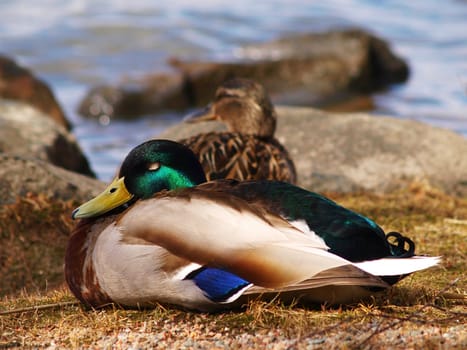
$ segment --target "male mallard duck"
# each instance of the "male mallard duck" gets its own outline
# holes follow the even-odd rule
[[[203,167],[208,180],[230,178],[241,180],[276,180],[296,183],[296,172],[294,164],[287,151],[274,137],[277,116],[274,108],[264,87],[256,82],[246,79],[235,78],[226,82],[217,89],[213,103],[200,113],[187,120],[193,122],[217,119],[225,123],[228,128],[228,132],[208,132],[178,141],[188,146],[197,155]]]
[[[322,196],[284,182],[220,180],[206,183],[203,170],[196,157],[187,147],[169,140],[150,140],[134,148],[122,163],[118,176],[104,192],[75,210],[71,216],[81,219],[70,238],[66,252],[65,269],[67,283],[76,297],[88,306],[97,307],[113,302],[125,306],[145,306],[160,302],[203,311],[210,311],[237,306],[250,296],[278,294],[285,299],[297,298],[305,302],[343,303],[360,299],[377,290],[383,290],[405,275],[437,264],[438,258],[414,256],[414,244],[410,239],[392,233],[398,244],[389,243],[382,229],[369,219],[345,208]]]

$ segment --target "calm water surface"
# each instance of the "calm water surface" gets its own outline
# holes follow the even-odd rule
[[[104,180],[109,180],[120,162],[129,149],[147,138],[154,136],[181,118],[178,114],[148,116],[133,122],[113,122],[108,126],[102,126],[93,121],[82,119],[76,112],[77,105],[90,87],[102,83],[118,82],[123,76],[140,76],[146,73],[166,69],[165,60],[170,56],[197,58],[233,59],[241,56],[240,46],[273,39],[289,34],[353,26],[365,28],[388,40],[395,51],[410,63],[412,75],[408,82],[376,96],[376,114],[389,114],[403,118],[422,120],[428,123],[448,128],[467,136],[467,1],[455,0],[370,1],[360,0],[311,1],[295,0],[248,1],[188,0],[159,1],[143,0],[123,1],[107,0],[0,0],[0,51],[14,58],[31,69],[50,84],[74,126],[74,131],[98,176]]]

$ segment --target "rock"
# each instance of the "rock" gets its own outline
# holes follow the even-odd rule
[[[62,126],[56,123],[43,113],[27,104],[0,99],[0,153],[11,153],[30,158],[35,158],[47,161],[53,164],[85,175],[94,176],[87,160],[81,150],[74,137]]]
[[[333,114],[310,108],[277,107],[279,116],[276,137],[287,148],[295,163],[298,174],[298,185],[319,192],[351,192],[364,190],[381,193],[404,187],[415,180],[423,180],[449,193],[463,196],[467,194],[467,139],[451,131],[435,127],[419,122],[388,117],[360,114]],[[176,140],[207,131],[225,129],[219,122],[206,122],[197,124],[181,123],[170,128],[156,137]]]
[[[166,109],[185,109],[190,106],[199,106],[208,103],[214,94],[215,89],[223,82],[234,77],[242,77],[256,80],[266,87],[275,103],[294,105],[309,105],[334,108],[338,105],[353,108],[371,105],[371,101],[361,96],[391,84],[403,82],[408,78],[409,70],[407,64],[391,52],[386,42],[370,34],[360,30],[347,30],[294,36],[263,44],[243,48],[241,52],[244,59],[239,62],[186,62],[174,58],[169,63],[176,72],[160,74],[127,84],[123,83],[119,86],[109,86],[91,90],[82,102],[79,111],[86,116],[98,118],[104,115],[108,117],[121,118],[134,117],[141,114],[156,113]]]
[[[96,195],[106,187],[101,181],[60,168],[42,160],[34,159],[6,153],[0,153],[0,206],[13,203],[18,198],[25,197],[29,194],[41,194],[48,198],[55,200],[74,200],[80,202],[86,201]]]
[[[25,102],[35,107],[60,125],[69,130],[71,126],[64,114],[62,109],[56,100],[53,93],[47,84],[36,77],[27,69],[18,65],[15,61],[4,56],[0,56],[0,98],[15,100]]]
[[[119,87],[107,86],[102,86],[94,87],[81,102],[78,111],[81,115],[99,119],[102,123],[106,123],[107,118],[114,117],[129,119],[133,118],[156,111],[186,109],[192,104],[185,90],[186,86],[183,76],[179,73],[171,75],[161,73],[146,77],[143,81],[139,81],[135,83],[128,82]]]
[[[386,42],[370,34],[360,30],[345,30],[292,36],[267,43],[243,48],[240,52],[250,61],[236,63],[188,62],[172,61],[172,65],[184,72],[189,82],[195,104],[205,104],[211,99],[217,86],[224,81],[235,76],[242,76],[257,80],[263,84],[271,95],[275,103],[293,105],[325,105],[337,100],[347,100],[349,95],[372,92],[393,83],[399,83],[407,80],[409,73],[407,64],[391,52]]]
[[[367,32],[357,29],[341,30],[322,33],[315,33],[301,34],[272,41],[268,43],[251,45],[244,48],[240,52],[242,56],[257,60],[259,59],[278,60],[289,58],[307,59],[313,57],[317,59],[324,57],[334,57],[345,64],[350,78],[350,87],[358,91],[369,92],[383,87],[389,84],[402,82],[406,81],[409,75],[408,65],[391,51],[387,42]],[[295,80],[300,81],[301,72],[296,72]]]

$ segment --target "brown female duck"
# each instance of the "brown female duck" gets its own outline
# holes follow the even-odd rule
[[[209,132],[178,141],[188,146],[198,157],[208,180],[231,178],[239,180],[278,180],[296,184],[297,177],[294,164],[286,149],[274,137],[277,117],[276,112],[264,87],[256,82],[247,79],[235,78],[224,83],[217,89],[214,100],[206,109],[189,119],[190,122],[217,120],[224,122],[228,128],[228,132]]]

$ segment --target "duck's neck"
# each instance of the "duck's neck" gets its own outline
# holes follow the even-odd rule
[[[238,132],[242,134],[251,135],[266,139],[272,138],[275,132],[276,126],[276,116],[274,110],[268,111],[268,115],[262,114],[266,112],[251,108],[246,108],[238,112],[240,113],[234,118],[226,118],[222,119],[230,132]]]
[[[168,190],[174,190],[180,188],[193,187],[201,183],[206,181],[204,175],[195,177],[188,176],[183,173],[175,171],[171,169],[166,168],[161,170],[166,181],[166,185]]]
[[[206,181],[204,174],[195,172],[188,174],[169,167],[160,168],[157,173],[151,174],[137,179],[133,182],[131,182],[129,190],[135,195],[135,199],[146,199],[163,190],[175,190],[181,188],[192,187],[197,185]]]

